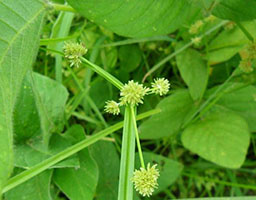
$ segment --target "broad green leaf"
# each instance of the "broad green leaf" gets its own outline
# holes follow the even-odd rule
[[[144,152],[143,155],[144,160],[145,164],[150,163],[152,167],[153,164],[157,164],[157,169],[159,169],[160,175],[158,181],[158,188],[154,191],[153,195],[158,193],[164,190],[169,186],[175,182],[176,180],[181,174],[183,167],[183,165],[173,160],[160,155],[154,154],[155,153]],[[136,155],[136,165],[135,163],[136,169],[137,169],[141,168],[139,158],[138,152]]]
[[[99,168],[99,178],[96,193],[96,200],[117,199],[118,197],[118,180],[119,176],[120,160],[114,145],[110,142],[106,141],[100,141],[89,147],[92,156],[96,161]]]
[[[0,122],[0,161],[0,191],[3,183],[10,174],[12,170],[13,162],[13,152],[12,148],[13,138],[13,131],[12,114],[14,109],[14,105],[23,79],[27,70],[31,67],[37,53],[39,42],[39,37],[45,8],[40,0],[35,0],[20,1],[12,0],[0,0],[0,31],[0,56]]]
[[[120,65],[123,70],[130,72],[134,71],[139,65],[141,61],[142,56],[140,48],[136,45],[125,45],[120,47],[119,52]]]
[[[50,151],[48,152],[43,152],[38,150],[34,148],[28,144],[19,144],[15,146],[14,155],[14,165],[17,167],[27,169],[37,164],[54,155],[62,150],[66,149],[67,147],[71,146],[71,143],[60,136],[57,136],[50,139],[55,142],[50,142]],[[74,167],[79,167],[80,164],[77,156],[71,156],[71,157],[65,160],[50,167],[51,168],[55,168]],[[56,145],[57,143],[57,146],[53,146]]]
[[[191,49],[188,49],[177,55],[177,65],[183,79],[188,86],[191,97],[195,100],[201,99],[203,95],[207,85],[208,77],[208,73],[206,61],[205,62],[200,54],[200,53],[195,50]]]
[[[220,33],[216,38],[212,40],[208,47],[207,60],[212,64],[227,61],[241,50],[242,50],[245,45],[249,43],[248,39],[245,35],[239,28],[239,27],[234,26],[234,28],[232,29],[227,29]],[[252,21],[250,22],[244,22],[243,25],[253,36],[256,35],[256,26],[256,21]]]
[[[141,1],[133,0],[128,1],[126,0],[104,0],[106,1],[98,0],[68,0],[68,3],[74,8],[81,14],[90,20],[111,30],[116,33],[120,35],[131,37],[147,37],[157,35],[163,35],[174,31],[181,26],[186,16],[189,9],[189,2],[185,0],[178,0],[180,1],[172,0],[139,0]]]
[[[251,85],[246,87],[244,85],[240,84],[236,83],[238,84],[233,84],[233,85],[230,92],[228,92],[221,97],[217,104],[224,106],[229,109],[230,109],[243,117],[247,122],[251,131],[256,131],[256,87]],[[237,89],[234,88],[238,87],[237,88]]]
[[[133,124],[132,115],[133,112],[135,112],[131,110],[134,109],[132,106],[126,106],[125,111],[123,132],[122,139],[121,160],[119,178],[118,200],[132,200],[133,198],[133,185],[131,181],[131,179],[133,175],[135,159],[135,128]]]
[[[103,130],[80,142],[75,144],[68,148],[45,160],[25,171],[9,179],[5,185],[4,186],[2,192],[4,193],[10,190],[20,184],[32,178],[42,172],[48,169],[52,166],[61,161],[71,156],[103,138],[112,133],[118,130],[123,127],[124,122],[119,122],[112,126]],[[137,116],[136,119],[139,120],[143,119],[152,115],[159,113],[159,109],[155,109],[144,113]]]
[[[24,80],[23,85],[21,90],[21,94],[18,99],[16,104],[14,118],[15,132],[15,136],[16,142],[25,142],[33,136],[33,142],[32,147],[39,143],[38,140],[43,139],[45,143],[45,147],[47,147],[50,137],[52,132],[61,132],[63,128],[64,120],[64,110],[68,95],[66,88],[59,83],[45,76],[35,73],[29,72]]]
[[[105,102],[112,98],[111,95],[112,85],[100,77],[98,78],[96,78],[92,83],[91,81],[90,87],[91,85],[90,92],[90,96],[96,105],[99,109],[103,108],[105,106]]]
[[[78,153],[79,158],[80,162],[80,167],[76,169],[70,168],[55,169],[53,179],[54,181],[61,190],[71,200],[82,200],[80,199],[92,200],[94,196],[96,189],[98,178],[98,169],[97,164],[90,154],[88,149],[84,149]],[[84,139],[85,139],[85,134],[82,126],[76,125],[69,129],[65,135],[65,137],[70,138],[73,143],[76,143]]]
[[[218,17],[223,19],[227,19],[235,21],[246,21],[254,19],[256,19],[256,1],[254,0],[220,0],[219,3],[215,7],[213,11],[213,14]]]
[[[165,98],[158,104],[157,108],[158,108],[162,109],[160,113],[155,115],[146,121],[142,123],[142,124],[139,128],[140,135],[141,139],[155,139],[165,137],[167,137],[179,131],[184,121],[194,107],[193,102],[189,93],[187,90],[183,90],[175,93]]]
[[[200,120],[201,121],[196,122],[185,129],[181,137],[183,145],[188,149],[197,154],[203,158],[224,167],[231,168],[239,168],[244,162],[249,144],[250,139],[250,135],[248,126],[246,122],[243,118],[236,114],[232,112],[222,109],[216,109],[209,113]]]
[[[8,200],[22,200],[20,199],[27,200],[50,200],[52,199],[50,195],[50,186],[52,174],[52,170],[48,170],[38,175],[26,182],[16,187],[5,194],[5,199]]]

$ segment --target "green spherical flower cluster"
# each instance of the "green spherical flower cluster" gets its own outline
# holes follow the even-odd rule
[[[153,165],[151,168],[149,162],[146,169],[141,167],[140,170],[135,170],[135,171],[131,180],[134,184],[136,192],[137,191],[143,196],[147,196],[147,197],[151,196],[154,191],[158,186],[157,180],[160,174],[159,175],[159,170],[157,169],[156,168],[157,165]]]
[[[162,96],[168,93],[170,85],[168,80],[163,78],[158,78],[157,80],[156,78],[152,84],[152,88],[148,88],[143,86],[143,85],[133,81],[133,80],[130,81],[124,85],[120,92],[120,103],[118,103],[114,101],[107,101],[105,107],[105,111],[109,113],[111,113],[117,116],[120,112],[119,106],[128,105],[134,106],[138,106],[138,104],[143,104],[143,100],[145,95],[152,94],[152,93],[161,95]]]
[[[120,104],[123,105],[135,105],[137,106],[140,102],[142,105],[144,96],[148,93],[149,89],[145,87],[143,87],[143,85],[133,81],[133,79],[126,84],[125,84],[121,90],[120,95],[121,96],[120,100]]]
[[[170,86],[169,81],[167,79],[161,78],[157,78],[157,80],[156,78],[152,84],[151,84],[152,86],[151,91],[156,94],[160,94],[158,95],[162,96],[168,93]]]
[[[70,64],[70,66],[74,66],[79,67],[81,63],[80,57],[87,53],[87,49],[81,44],[77,43],[66,42],[64,46],[64,53],[65,57],[69,60]]]
[[[118,115],[120,113],[119,104],[116,102],[112,100],[111,101],[107,101],[105,107],[105,112],[110,113],[114,115]]]

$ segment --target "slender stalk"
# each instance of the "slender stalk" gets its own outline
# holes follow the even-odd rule
[[[191,174],[184,172],[182,174],[187,177],[194,178],[198,179],[196,178],[204,179],[204,180],[216,183],[222,184],[222,185],[235,187],[247,189],[256,190],[256,186],[254,185],[248,185],[236,183],[229,182],[220,180],[216,180],[205,177],[201,177]]]
[[[199,113],[204,109],[206,108],[207,110],[209,109],[208,104],[212,105],[214,104],[210,104],[213,99],[214,102],[214,99],[223,89],[230,81],[234,76],[237,72],[237,70],[235,70],[221,86],[206,100],[199,108],[200,109],[198,109],[189,117],[187,121],[185,121],[182,127],[183,128],[184,128],[190,124],[190,123],[195,121],[195,119],[194,119],[198,113]],[[198,119],[197,117],[196,119]]]
[[[81,57],[81,61],[85,64],[91,69],[107,80],[119,89],[122,89],[123,85],[123,83],[121,82],[116,78],[110,74],[100,67],[92,63],[88,60],[83,57]]]
[[[131,180],[133,173],[134,169],[135,149],[135,138],[134,125],[132,122],[132,110],[134,110],[134,106],[126,106],[125,112],[124,123],[123,133],[122,140],[121,161],[120,167],[119,184],[118,196],[118,200],[132,200],[133,198],[133,186]]]
[[[137,127],[136,118],[135,114],[134,109],[132,109],[131,116],[132,116],[132,120],[135,131],[136,140],[137,142],[137,146],[139,154],[140,161],[141,163],[141,167],[145,168],[145,164],[144,162],[142,150],[140,142],[139,135]]]
[[[21,184],[37,175],[50,167],[63,160],[69,157],[85,148],[94,143],[100,140],[110,134],[122,128],[124,123],[125,122],[120,122],[106,129],[101,131],[87,139],[84,140],[68,148],[45,160],[40,163],[21,173],[9,179],[5,185],[4,186],[2,192],[2,194]],[[149,111],[137,116],[136,120],[140,120],[160,112],[160,109],[155,109],[150,111]]]
[[[254,42],[254,38],[246,29],[240,22],[236,22],[236,23],[240,29],[244,34],[250,41]]]
[[[76,13],[76,10],[70,6],[61,4],[50,3],[50,5],[48,5],[57,11],[61,11],[70,12]]]
[[[147,72],[143,78],[142,82],[144,82],[147,78],[149,76],[157,70],[164,64],[170,60],[174,57],[178,55],[178,54],[182,52],[191,46],[192,46],[193,42],[191,41],[189,42],[179,49],[170,55],[165,58],[155,65]],[[228,21],[222,21],[222,22],[212,28],[200,36],[202,38],[210,34],[219,28],[228,23]]]

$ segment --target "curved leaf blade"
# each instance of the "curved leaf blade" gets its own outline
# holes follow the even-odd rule
[[[169,33],[174,31],[181,26],[183,22],[186,18],[189,7],[188,1],[184,0],[178,0],[180,1],[172,0],[139,0],[141,1],[133,0],[118,0],[120,1],[112,0],[79,0],[81,1],[73,0],[68,0],[68,3],[74,8],[81,14],[92,21],[107,28],[120,35],[131,37],[147,37],[157,35],[161,35]]]

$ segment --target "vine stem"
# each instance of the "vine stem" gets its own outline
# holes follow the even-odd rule
[[[132,121],[134,125],[136,139],[138,151],[141,164],[142,167],[145,168],[145,164],[144,162],[142,150],[140,142],[139,135],[137,127],[136,118],[135,113],[133,108],[131,112],[132,116]]]
[[[164,64],[188,48],[193,45],[193,42],[191,41],[189,42],[179,49],[162,60],[151,68],[145,75],[142,80],[144,83],[147,78],[148,77],[157,70]],[[210,34],[219,28],[228,23],[228,21],[224,20],[226,21],[223,21],[212,28],[208,30],[208,31],[198,37],[203,38],[206,36]]]

